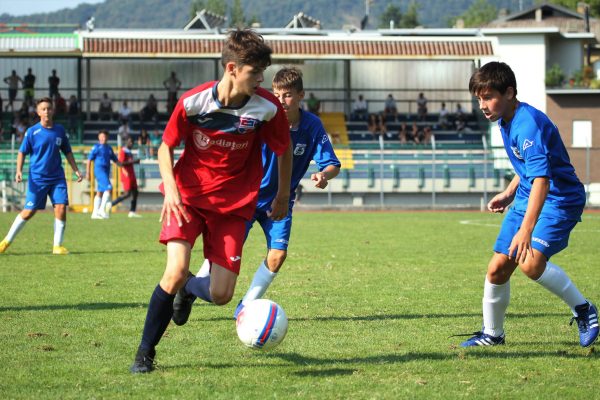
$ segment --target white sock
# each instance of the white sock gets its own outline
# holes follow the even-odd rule
[[[500,285],[490,283],[486,277],[484,286],[483,307],[484,333],[496,337],[501,336],[504,332],[503,326],[505,315],[510,299],[510,281]]]
[[[98,195],[97,194],[94,198],[94,205],[93,214],[97,215],[99,213],[101,201],[101,197]]]
[[[577,315],[575,311],[576,306],[586,303],[586,300],[563,270],[558,266],[548,261],[545,269],[542,275],[535,281],[560,298],[571,308],[573,315]]]
[[[64,234],[66,223],[66,221],[63,221],[59,219],[55,219],[54,226],[54,246],[61,246],[63,241]]]
[[[210,265],[210,261],[207,259],[205,259],[200,269],[196,275],[196,277],[208,277],[210,274],[210,269],[211,271]]]
[[[106,205],[109,200],[111,195],[109,191],[105,191],[102,196],[101,200],[100,209],[99,209],[101,214],[103,214],[105,213]]]
[[[270,271],[265,264],[264,260],[256,271],[250,286],[248,290],[242,300],[243,305],[248,303],[248,302],[262,297],[277,274]]]
[[[24,226],[26,224],[27,220],[23,219],[20,214],[18,214],[5,238],[5,240],[9,243],[11,243]]]

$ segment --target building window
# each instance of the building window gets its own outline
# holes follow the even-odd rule
[[[573,128],[572,147],[585,148],[592,146],[592,122],[590,121],[575,120],[573,123]]]

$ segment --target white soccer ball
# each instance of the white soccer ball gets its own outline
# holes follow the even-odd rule
[[[248,347],[259,349],[269,349],[274,347],[281,343],[287,333],[288,325],[288,319],[283,309],[273,301],[265,299],[258,299],[252,301],[245,306],[239,314],[236,321],[236,328],[238,336],[242,343]]]

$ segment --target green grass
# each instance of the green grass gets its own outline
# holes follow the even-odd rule
[[[233,302],[223,307],[197,303],[186,327],[170,326],[157,349],[158,371],[138,377],[128,373],[141,334],[147,302],[163,271],[166,257],[164,247],[158,243],[158,214],[145,214],[142,220],[128,220],[125,214],[116,214],[108,221],[91,221],[87,215],[69,214],[65,245],[73,253],[68,256],[51,256],[52,214],[40,213],[29,223],[6,253],[0,256],[0,397],[45,399],[134,398],[176,399],[262,399],[266,398],[333,399],[460,398],[593,398],[597,397],[600,360],[595,350],[579,348],[575,326],[569,326],[570,311],[562,302],[517,272],[512,280],[512,297],[506,322],[507,346],[463,350],[456,347],[462,338],[447,338],[451,334],[476,331],[481,325],[481,300],[485,270],[502,216],[478,213],[310,213],[296,212],[288,261],[266,296],[282,304],[290,320],[288,336],[280,346],[269,353],[247,349],[237,340],[232,313],[265,252],[261,230],[255,227],[245,247],[242,270]],[[566,270],[585,295],[600,303],[600,272],[598,265],[600,214],[591,213],[573,230],[570,247],[552,259]],[[0,235],[4,235],[16,215],[0,214]],[[197,250],[192,257],[193,271],[198,269],[203,255]]]

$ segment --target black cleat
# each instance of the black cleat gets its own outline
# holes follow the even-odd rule
[[[152,372],[155,368],[154,366],[155,350],[147,350],[139,348],[136,354],[135,359],[133,364],[130,368],[130,372],[135,374],[140,373],[147,373]]]
[[[188,277],[185,284],[179,289],[175,297],[173,304],[173,314],[172,319],[175,324],[179,326],[183,325],[187,322],[189,317],[191,313],[192,305],[196,298],[193,294],[189,293],[185,290],[185,286],[189,280],[195,276],[188,271]]]

